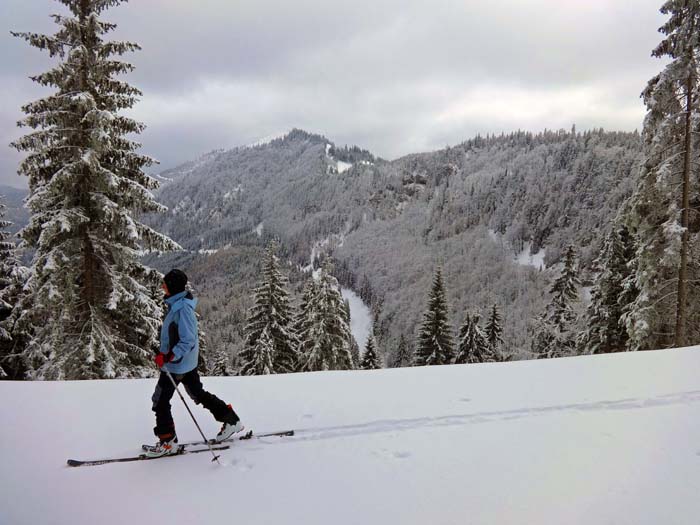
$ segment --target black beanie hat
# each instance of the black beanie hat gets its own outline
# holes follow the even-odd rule
[[[186,274],[182,271],[178,269],[173,269],[165,275],[163,279],[168,289],[169,295],[175,295],[181,292],[185,291],[186,285],[188,281]]]

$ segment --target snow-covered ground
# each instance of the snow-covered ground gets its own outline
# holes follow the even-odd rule
[[[529,242],[523,244],[523,248],[513,259],[514,262],[520,265],[533,267],[539,270],[545,269],[545,262],[544,262],[546,254],[545,248],[541,248],[537,253],[531,255],[531,243]],[[509,245],[504,239],[503,235],[500,234],[494,230],[488,229],[488,237],[495,243],[499,245],[502,249]]]
[[[260,222],[253,231],[257,234],[258,237],[261,237],[263,232],[264,224],[263,222]]]
[[[351,168],[354,166],[350,163],[345,162],[338,160],[337,163],[337,169],[338,173],[343,173]]]
[[[350,308],[351,326],[351,332],[353,336],[358,344],[361,353],[363,352],[372,326],[372,318],[370,309],[363,301],[353,290],[346,288],[341,288],[341,293],[344,299],[348,300]]]
[[[700,348],[678,350],[497,364],[204,379],[206,387],[232,403],[249,427],[260,431],[295,428],[296,437],[243,441],[222,454],[226,466],[216,466],[205,453],[152,461],[79,468],[65,467],[65,460],[138,453],[140,443],[151,440],[150,398],[154,380],[0,383],[0,485],[0,524],[197,524],[201,523],[286,524],[564,524],[695,525],[700,517]],[[181,439],[197,438],[196,431],[177,397],[172,404]],[[206,433],[213,436],[218,426],[201,407],[193,407]]]
[[[544,261],[546,253],[545,249],[541,248],[537,253],[533,254],[530,253],[530,243],[526,243],[524,249],[514,258],[515,262],[521,265],[534,267],[538,269],[544,269],[545,267]]]

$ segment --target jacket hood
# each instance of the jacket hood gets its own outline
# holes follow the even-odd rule
[[[171,309],[179,309],[186,305],[187,305],[194,309],[198,303],[198,299],[193,297],[189,291],[184,291],[164,299]]]

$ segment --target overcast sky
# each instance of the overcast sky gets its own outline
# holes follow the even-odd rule
[[[569,128],[574,122],[579,130],[600,127],[612,130],[640,130],[645,110],[639,95],[649,78],[661,70],[662,62],[649,56],[662,37],[656,30],[665,21],[658,11],[662,0],[354,0],[135,0],[106,12],[103,18],[120,24],[113,37],[138,42],[144,49],[128,58],[138,68],[125,79],[143,91],[143,97],[131,113],[149,127],[140,138],[144,152],[159,159],[164,170],[213,149],[235,147],[297,127],[324,135],[337,144],[356,144],[386,159],[456,144],[479,133]],[[15,171],[21,156],[6,145],[23,133],[16,127],[21,105],[46,93],[26,78],[51,66],[45,54],[10,36],[8,31],[54,32],[48,14],[65,11],[55,0],[0,0],[0,182],[20,187],[27,184]]]

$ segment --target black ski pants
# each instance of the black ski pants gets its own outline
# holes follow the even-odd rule
[[[239,418],[230,406],[214,395],[204,390],[201,380],[196,369],[184,374],[171,374],[175,382],[183,385],[190,398],[197,404],[209,410],[217,421],[222,422],[235,423]],[[152,398],[153,407],[156,417],[155,435],[159,437],[171,435],[175,432],[174,422],[172,416],[170,402],[175,392],[175,387],[165,372],[162,370]]]

